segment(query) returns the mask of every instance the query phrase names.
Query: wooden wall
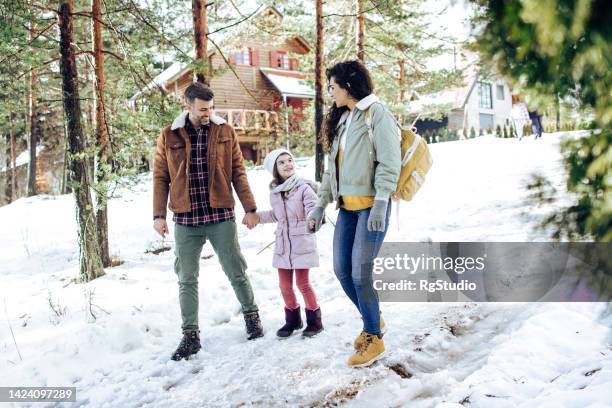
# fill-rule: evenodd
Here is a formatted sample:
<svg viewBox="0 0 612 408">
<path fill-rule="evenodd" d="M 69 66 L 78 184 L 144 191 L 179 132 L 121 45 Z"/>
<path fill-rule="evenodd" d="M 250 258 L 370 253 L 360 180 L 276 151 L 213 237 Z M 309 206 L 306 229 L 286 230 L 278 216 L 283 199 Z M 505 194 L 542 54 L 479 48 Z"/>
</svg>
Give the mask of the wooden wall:
<svg viewBox="0 0 612 408">
<path fill-rule="evenodd" d="M 232 65 L 241 80 L 254 97 L 253 99 L 236 78 L 235 74 L 229 69 L 218 52 L 213 54 L 212 59 L 213 69 L 219 73 L 212 78 L 211 87 L 215 94 L 215 107 L 221 109 L 278 110 L 280 96 L 274 87 L 259 70 L 260 67 L 270 67 L 272 51 L 286 51 L 289 57 L 296 54 L 305 54 L 305 50 L 296 40 L 292 39 L 279 46 L 275 47 L 254 42 L 244 44 L 244 46 L 253 48 L 259 55 L 254 60 L 259 62 L 259 66 L 243 65 L 236 64 Z M 193 81 L 193 73 L 190 69 L 177 79 L 167 84 L 166 89 L 182 101 L 184 91 Z M 231 52 L 227 51 L 226 58 L 230 57 Z"/>
</svg>

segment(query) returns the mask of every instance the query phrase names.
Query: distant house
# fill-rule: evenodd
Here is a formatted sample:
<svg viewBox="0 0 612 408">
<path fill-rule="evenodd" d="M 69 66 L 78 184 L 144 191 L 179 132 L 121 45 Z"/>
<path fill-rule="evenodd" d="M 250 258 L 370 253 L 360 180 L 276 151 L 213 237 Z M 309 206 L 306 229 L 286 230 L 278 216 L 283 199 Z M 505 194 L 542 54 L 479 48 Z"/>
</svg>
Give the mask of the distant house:
<svg viewBox="0 0 612 408">
<path fill-rule="evenodd" d="M 38 194 L 61 194 L 64 181 L 62 178 L 65 173 L 64 160 L 64 152 L 63 145 L 56 145 L 52 147 L 45 147 L 39 144 L 36 149 L 37 164 L 36 167 L 36 189 Z M 17 154 L 15 164 L 16 188 L 12 195 L 15 199 L 27 196 L 28 190 L 28 176 L 30 157 L 29 149 Z M 12 166 L 9 162 L 4 166 L 0 165 L 0 205 L 6 205 L 10 200 L 10 192 L 12 172 Z"/>
<path fill-rule="evenodd" d="M 220 45 L 224 55 L 236 73 L 229 69 L 221 54 L 209 44 L 209 56 L 213 69 L 221 73 L 213 77 L 210 84 L 215 94 L 215 113 L 223 117 L 234 126 L 238 134 L 244 158 L 259 163 L 271 147 L 276 138 L 284 136 L 302 116 L 302 111 L 314 97 L 314 91 L 308 82 L 308 74 L 299 70 L 297 56 L 311 53 L 311 47 L 303 37 L 297 35 L 274 42 L 249 35 L 248 40 L 227 38 Z M 194 72 L 186 63 L 176 62 L 161 73 L 145 88 L 132 97 L 129 102 L 133 107 L 145 102 L 147 94 L 161 88 L 181 102 L 185 88 L 194 81 Z M 283 16 L 276 8 L 269 6 L 252 19 L 251 25 L 263 20 L 281 25 Z M 292 108 L 292 118 L 287 112 L 284 108 Z"/>
<path fill-rule="evenodd" d="M 415 95 L 409 105 L 409 109 L 412 115 L 425 115 L 427 111 L 437 106 L 442 109 L 442 120 L 419 119 L 415 125 L 420 132 L 442 128 L 446 128 L 456 131 L 464 129 L 467 135 L 473 127 L 477 134 L 481 129 L 485 132 L 495 129 L 498 125 L 503 126 L 507 124 L 512 106 L 511 91 L 507 82 L 500 77 L 481 76 L 476 66 L 470 66 L 464 72 L 464 82 L 463 86 L 447 89 L 437 93 L 424 95 Z"/>
</svg>

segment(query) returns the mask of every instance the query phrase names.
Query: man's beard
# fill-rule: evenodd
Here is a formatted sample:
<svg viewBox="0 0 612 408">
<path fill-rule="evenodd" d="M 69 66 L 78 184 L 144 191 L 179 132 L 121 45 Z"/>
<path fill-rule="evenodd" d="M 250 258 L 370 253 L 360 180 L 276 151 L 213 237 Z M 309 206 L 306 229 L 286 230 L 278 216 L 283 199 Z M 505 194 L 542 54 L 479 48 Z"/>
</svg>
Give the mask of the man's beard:
<svg viewBox="0 0 612 408">
<path fill-rule="evenodd" d="M 194 117 L 191 115 L 190 114 L 189 119 L 195 127 L 198 127 L 203 125 L 207 125 L 209 122 L 209 118 L 199 117 Z"/>
</svg>

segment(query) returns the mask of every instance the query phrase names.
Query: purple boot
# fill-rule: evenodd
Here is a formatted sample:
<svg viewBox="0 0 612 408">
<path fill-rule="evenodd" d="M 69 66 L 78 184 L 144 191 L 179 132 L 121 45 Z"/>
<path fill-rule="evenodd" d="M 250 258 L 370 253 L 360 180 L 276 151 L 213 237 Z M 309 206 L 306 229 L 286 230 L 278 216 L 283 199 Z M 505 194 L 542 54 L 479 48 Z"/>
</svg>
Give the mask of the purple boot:
<svg viewBox="0 0 612 408">
<path fill-rule="evenodd" d="M 310 337 L 314 336 L 322 331 L 323 327 L 321 319 L 321 310 L 320 308 L 314 311 L 306 309 L 307 326 L 304 330 L 302 334 L 303 337 Z"/>
<path fill-rule="evenodd" d="M 293 310 L 285 308 L 285 325 L 280 328 L 277 332 L 277 336 L 280 338 L 285 338 L 290 337 L 293 331 L 303 327 L 302 319 L 301 318 L 300 307 Z"/>
</svg>

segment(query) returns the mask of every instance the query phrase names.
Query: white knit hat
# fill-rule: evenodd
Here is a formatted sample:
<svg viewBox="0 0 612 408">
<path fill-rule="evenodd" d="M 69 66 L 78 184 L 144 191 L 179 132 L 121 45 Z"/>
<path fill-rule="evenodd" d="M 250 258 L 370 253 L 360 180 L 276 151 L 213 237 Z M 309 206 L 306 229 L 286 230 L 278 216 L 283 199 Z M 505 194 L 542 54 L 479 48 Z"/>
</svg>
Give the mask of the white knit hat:
<svg viewBox="0 0 612 408">
<path fill-rule="evenodd" d="M 293 156 L 289 150 L 283 148 L 279 148 L 272 151 L 265 157 L 264 162 L 264 168 L 272 174 L 274 174 L 274 168 L 278 157 L 283 154 L 289 154 L 293 159 Z"/>
</svg>

